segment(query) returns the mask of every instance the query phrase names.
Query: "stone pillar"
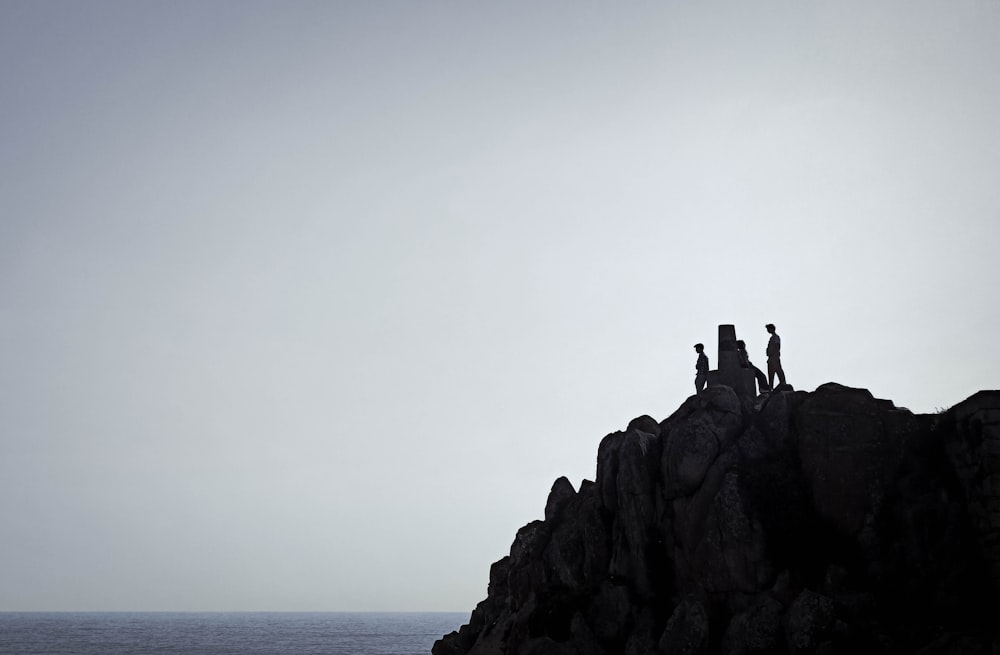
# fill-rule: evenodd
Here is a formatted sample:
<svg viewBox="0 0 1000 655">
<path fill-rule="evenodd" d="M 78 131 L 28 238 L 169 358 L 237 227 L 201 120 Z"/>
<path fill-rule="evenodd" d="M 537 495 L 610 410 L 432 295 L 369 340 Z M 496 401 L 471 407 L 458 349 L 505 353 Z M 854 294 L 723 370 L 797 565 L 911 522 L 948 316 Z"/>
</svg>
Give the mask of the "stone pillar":
<svg viewBox="0 0 1000 655">
<path fill-rule="evenodd" d="M 718 326 L 718 369 L 709 372 L 708 379 L 708 386 L 714 386 L 721 385 L 731 387 L 742 400 L 753 401 L 756 397 L 756 381 L 752 369 L 745 369 L 740 366 L 736 343 L 737 339 L 734 325 L 724 324 Z"/>
<path fill-rule="evenodd" d="M 737 351 L 735 325 L 718 325 L 718 369 L 720 372 L 740 369 L 739 360 Z"/>
</svg>

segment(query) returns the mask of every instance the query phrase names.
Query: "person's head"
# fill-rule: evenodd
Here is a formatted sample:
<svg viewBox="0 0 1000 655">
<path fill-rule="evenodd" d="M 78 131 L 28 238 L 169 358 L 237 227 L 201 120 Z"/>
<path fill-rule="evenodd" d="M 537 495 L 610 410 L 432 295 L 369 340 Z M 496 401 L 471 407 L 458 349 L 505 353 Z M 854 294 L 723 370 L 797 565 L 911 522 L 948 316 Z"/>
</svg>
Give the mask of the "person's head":
<svg viewBox="0 0 1000 655">
<path fill-rule="evenodd" d="M 774 333 L 776 329 L 774 324 L 765 324 L 765 329 L 770 333 Z"/>
<path fill-rule="evenodd" d="M 703 344 L 702 343 L 698 343 L 694 345 L 694 348 L 699 354 L 703 352 L 704 348 Z"/>
<path fill-rule="evenodd" d="M 738 340 L 736 342 L 737 348 L 740 352 L 745 350 L 745 342 L 742 340 Z"/>
</svg>

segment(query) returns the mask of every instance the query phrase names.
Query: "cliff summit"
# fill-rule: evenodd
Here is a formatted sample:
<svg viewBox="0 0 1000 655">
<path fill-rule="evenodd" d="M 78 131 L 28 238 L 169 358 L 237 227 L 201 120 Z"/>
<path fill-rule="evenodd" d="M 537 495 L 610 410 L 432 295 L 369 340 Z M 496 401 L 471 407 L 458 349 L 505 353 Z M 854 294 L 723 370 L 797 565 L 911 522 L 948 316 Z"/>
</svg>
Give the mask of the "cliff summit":
<svg viewBox="0 0 1000 655">
<path fill-rule="evenodd" d="M 654 655 L 854 653 L 987 654 L 1000 652 L 1000 391 L 982 391 L 939 415 L 916 415 L 866 391 L 829 383 L 812 392 L 778 391 L 749 400 L 726 385 L 708 386 L 661 423 L 645 415 L 604 439 L 598 449 L 596 478 L 575 489 L 566 478 L 556 479 L 545 505 L 544 518 L 518 530 L 508 555 L 491 566 L 487 596 L 473 611 L 468 623 L 434 644 L 433 655 Z"/>
</svg>

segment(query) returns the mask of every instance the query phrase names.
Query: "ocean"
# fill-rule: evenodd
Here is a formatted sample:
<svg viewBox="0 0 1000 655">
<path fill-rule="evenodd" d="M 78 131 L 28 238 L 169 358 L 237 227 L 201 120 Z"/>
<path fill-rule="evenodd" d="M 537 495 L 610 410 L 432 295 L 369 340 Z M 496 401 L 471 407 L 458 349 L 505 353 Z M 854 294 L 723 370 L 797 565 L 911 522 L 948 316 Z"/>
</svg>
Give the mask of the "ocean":
<svg viewBox="0 0 1000 655">
<path fill-rule="evenodd" d="M 202 613 L 0 612 L 0 654 L 25 655 L 161 655 L 165 654 L 202 655 L 428 655 L 435 640 L 469 620 L 469 613 Z"/>
</svg>

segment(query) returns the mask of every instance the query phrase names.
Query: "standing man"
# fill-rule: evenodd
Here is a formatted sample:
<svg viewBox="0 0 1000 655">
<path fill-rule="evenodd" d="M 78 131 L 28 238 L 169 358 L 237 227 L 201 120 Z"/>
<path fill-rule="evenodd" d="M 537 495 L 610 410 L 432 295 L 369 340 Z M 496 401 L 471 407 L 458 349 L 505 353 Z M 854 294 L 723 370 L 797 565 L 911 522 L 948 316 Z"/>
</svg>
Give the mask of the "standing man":
<svg viewBox="0 0 1000 655">
<path fill-rule="evenodd" d="M 709 364 L 707 356 L 703 353 L 704 347 L 702 343 L 697 343 L 694 348 L 698 354 L 696 365 L 696 374 L 695 381 L 696 393 L 704 389 L 707 382 L 707 376 L 709 368 Z"/>
<path fill-rule="evenodd" d="M 766 350 L 767 358 L 769 385 L 774 390 L 774 380 L 775 374 L 777 374 L 780 386 L 785 384 L 785 375 L 781 364 L 780 355 L 781 343 L 779 335 L 776 332 L 775 325 L 769 323 L 764 327 L 771 334 Z"/>
</svg>

